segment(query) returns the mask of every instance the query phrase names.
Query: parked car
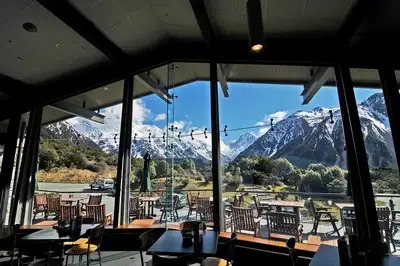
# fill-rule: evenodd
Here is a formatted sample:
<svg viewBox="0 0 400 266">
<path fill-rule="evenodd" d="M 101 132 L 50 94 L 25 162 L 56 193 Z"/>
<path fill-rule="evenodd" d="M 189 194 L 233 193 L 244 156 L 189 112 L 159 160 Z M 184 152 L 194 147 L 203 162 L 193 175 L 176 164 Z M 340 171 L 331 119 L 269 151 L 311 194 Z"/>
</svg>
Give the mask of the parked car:
<svg viewBox="0 0 400 266">
<path fill-rule="evenodd" d="M 168 203 L 172 203 L 172 199 L 174 196 L 178 196 L 179 199 L 177 204 L 177 208 L 179 209 L 185 207 L 187 204 L 186 196 L 181 194 L 175 193 L 173 193 L 173 197 L 171 198 L 169 195 L 167 198 L 167 195 L 162 196 L 156 203 L 156 206 L 162 206 L 167 204 Z"/>
<path fill-rule="evenodd" d="M 113 190 L 114 188 L 114 180 L 112 179 L 107 179 L 100 178 L 93 180 L 93 181 L 90 185 L 90 189 L 107 190 Z"/>
</svg>

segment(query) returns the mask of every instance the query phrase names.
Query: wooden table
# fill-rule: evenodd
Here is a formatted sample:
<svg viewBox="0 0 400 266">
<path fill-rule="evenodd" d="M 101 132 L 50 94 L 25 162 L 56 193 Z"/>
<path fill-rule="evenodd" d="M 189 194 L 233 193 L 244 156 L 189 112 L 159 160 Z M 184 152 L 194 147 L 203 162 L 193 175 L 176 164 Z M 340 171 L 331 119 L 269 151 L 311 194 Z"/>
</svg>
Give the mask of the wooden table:
<svg viewBox="0 0 400 266">
<path fill-rule="evenodd" d="M 146 215 L 146 206 L 143 206 L 143 216 L 145 217 L 154 217 L 154 206 L 157 200 L 161 198 L 159 196 L 155 196 L 153 197 L 139 197 L 139 200 L 141 204 L 147 205 L 147 216 Z"/>
<path fill-rule="evenodd" d="M 309 266 L 340 266 L 340 262 L 338 248 L 333 246 L 325 245 L 321 245 L 318 250 L 316 254 L 314 256 Z M 400 257 L 396 256 L 385 256 L 382 263 L 381 262 L 381 266 L 391 266 L 400 265 Z"/>
<path fill-rule="evenodd" d="M 226 201 L 228 198 L 227 197 L 223 197 L 222 200 L 222 201 Z M 211 202 L 213 202 L 213 196 L 209 197 L 210 201 Z"/>
<path fill-rule="evenodd" d="M 289 208 L 293 208 L 294 212 L 297 216 L 297 217 L 300 222 L 300 213 L 299 209 L 304 207 L 305 202 L 303 201 L 289 201 L 269 200 L 262 200 L 261 199 L 260 204 L 263 205 L 275 206 L 277 212 L 281 212 L 282 211 L 282 207 Z"/>
<path fill-rule="evenodd" d="M 86 199 L 86 197 L 64 197 L 60 200 L 63 202 L 64 202 L 69 205 L 72 205 L 73 202 L 77 202 L 77 205 L 79 205 L 79 202 L 82 200 Z"/>
<path fill-rule="evenodd" d="M 179 256 L 183 255 L 190 254 L 196 255 L 204 257 L 211 256 L 215 256 L 217 251 L 218 237 L 217 232 L 213 231 L 206 231 L 203 236 L 203 242 L 201 247 L 199 250 L 195 250 L 193 245 L 189 247 L 182 247 L 182 236 L 180 231 L 171 230 L 167 230 L 153 245 L 146 253 L 150 255 L 154 253 L 161 255 L 166 255 Z"/>
</svg>

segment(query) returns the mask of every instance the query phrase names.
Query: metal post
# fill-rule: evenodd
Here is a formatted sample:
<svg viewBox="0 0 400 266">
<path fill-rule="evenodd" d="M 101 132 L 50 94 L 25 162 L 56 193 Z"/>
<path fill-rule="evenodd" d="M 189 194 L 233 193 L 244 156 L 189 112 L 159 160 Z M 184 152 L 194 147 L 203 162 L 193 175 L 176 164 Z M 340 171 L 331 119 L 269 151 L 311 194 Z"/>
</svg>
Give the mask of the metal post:
<svg viewBox="0 0 400 266">
<path fill-rule="evenodd" d="M 399 89 L 396 78 L 394 70 L 385 68 L 383 68 L 378 70 L 380 78 L 388 116 L 389 120 L 390 126 L 392 133 L 393 142 L 396 155 L 397 163 L 398 167 L 400 167 L 400 106 L 400 98 Z"/>
<path fill-rule="evenodd" d="M 375 204 L 367 157 L 361 127 L 354 91 L 349 68 L 342 65 L 336 65 L 335 70 L 339 101 L 342 114 L 342 119 L 344 128 L 346 144 L 347 157 L 349 161 L 349 175 L 356 214 L 357 234 L 359 237 L 359 248 L 363 251 L 368 248 L 368 241 L 381 240 Z"/>
<path fill-rule="evenodd" d="M 0 213 L 0 217 L 5 218 L 7 213 L 8 205 L 9 193 L 12 177 L 14 166 L 14 161 L 15 157 L 18 138 L 18 132 L 20 125 L 21 119 L 21 115 L 10 117 L 8 125 L 6 141 L 4 148 L 3 158 L 0 176 L 0 196 L 0 206 L 1 208 Z"/>
<path fill-rule="evenodd" d="M 122 111 L 120 134 L 119 151 L 118 162 L 116 186 L 115 187 L 116 192 L 115 197 L 114 216 L 113 227 L 116 228 L 121 224 L 125 224 L 129 223 L 129 207 L 130 185 L 131 152 L 132 125 L 133 105 L 133 76 L 128 76 L 124 82 L 124 87 Z"/>
<path fill-rule="evenodd" d="M 221 189 L 222 185 L 221 178 L 221 172 L 220 165 L 221 167 L 220 156 L 220 137 L 219 116 L 218 93 L 217 64 L 213 59 L 210 63 L 210 89 L 211 109 L 212 151 L 212 166 L 213 188 L 213 212 L 215 230 L 219 232 L 221 228 L 224 228 L 221 218 L 223 217 L 222 206 L 222 196 Z"/>
<path fill-rule="evenodd" d="M 10 219 L 12 225 L 16 221 L 21 224 L 31 224 L 32 202 L 36 181 L 37 163 L 39 147 L 40 135 L 43 108 L 41 107 L 35 109 L 30 112 L 26 138 L 23 153 L 21 164 L 21 169 L 15 190 L 15 195 L 11 210 L 11 215 Z"/>
</svg>

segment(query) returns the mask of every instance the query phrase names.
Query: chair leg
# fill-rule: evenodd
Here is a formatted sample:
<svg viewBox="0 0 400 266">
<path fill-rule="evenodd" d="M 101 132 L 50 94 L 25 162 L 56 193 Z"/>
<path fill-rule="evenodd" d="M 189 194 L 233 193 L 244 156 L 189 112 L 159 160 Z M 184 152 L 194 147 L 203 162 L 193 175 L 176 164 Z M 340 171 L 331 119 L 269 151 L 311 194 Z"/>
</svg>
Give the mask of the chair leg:
<svg viewBox="0 0 400 266">
<path fill-rule="evenodd" d="M 390 239 L 392 243 L 394 250 L 393 252 L 396 252 L 396 246 L 395 248 L 394 237 L 393 239 L 394 235 L 393 232 L 394 226 L 392 223 L 391 225 L 389 233 L 390 231 Z"/>
<path fill-rule="evenodd" d="M 87 266 L 90 266 L 90 254 L 87 254 Z"/>
<path fill-rule="evenodd" d="M 190 206 L 188 212 L 186 219 L 188 220 L 191 213 L 191 211 Z"/>
<path fill-rule="evenodd" d="M 340 234 L 338 229 L 335 223 L 335 221 L 334 221 L 332 216 L 330 215 L 329 215 L 331 219 L 330 220 L 332 225 L 335 232 L 337 233 L 338 237 L 340 237 Z"/>
<path fill-rule="evenodd" d="M 99 263 L 100 266 L 102 265 L 101 262 L 102 264 L 101 253 L 99 249 L 98 249 Z"/>
<path fill-rule="evenodd" d="M 318 218 L 320 217 L 316 218 L 315 225 L 315 234 L 317 234 L 319 222 L 320 222 L 320 218 Z"/>
<path fill-rule="evenodd" d="M 179 217 L 178 212 L 176 209 L 175 212 L 177 221 L 179 221 Z"/>
<path fill-rule="evenodd" d="M 140 250 L 140 254 L 141 264 L 142 266 L 146 266 L 144 264 L 144 260 L 142 252 L 142 250 Z"/>
<path fill-rule="evenodd" d="M 65 265 L 67 266 L 68 264 L 68 255 L 66 255 L 66 261 Z"/>
</svg>

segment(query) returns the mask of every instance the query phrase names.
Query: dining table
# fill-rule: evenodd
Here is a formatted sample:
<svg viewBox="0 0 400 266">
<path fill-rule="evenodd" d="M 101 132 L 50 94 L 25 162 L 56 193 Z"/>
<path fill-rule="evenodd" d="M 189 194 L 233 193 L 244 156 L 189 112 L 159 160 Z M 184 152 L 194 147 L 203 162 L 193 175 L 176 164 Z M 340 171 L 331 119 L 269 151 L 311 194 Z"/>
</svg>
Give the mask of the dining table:
<svg viewBox="0 0 400 266">
<path fill-rule="evenodd" d="M 160 197 L 158 196 L 146 196 L 142 197 L 139 197 L 139 199 L 140 203 L 144 205 L 143 208 L 143 217 L 154 217 L 154 207 L 156 203 L 156 201 L 160 199 Z M 146 208 L 147 210 L 147 216 L 146 213 Z"/>
<path fill-rule="evenodd" d="M 282 208 L 293 208 L 293 211 L 297 216 L 300 221 L 300 208 L 304 208 L 305 204 L 305 201 L 293 201 L 273 200 L 260 200 L 261 207 L 262 206 L 272 206 L 276 207 L 276 211 L 278 212 L 282 212 Z"/>
<path fill-rule="evenodd" d="M 86 199 L 86 197 L 62 197 L 61 200 L 61 202 L 63 202 L 69 205 L 71 205 L 75 202 L 76 202 L 78 206 L 80 204 L 78 203 L 82 200 Z"/>
<path fill-rule="evenodd" d="M 151 256 L 154 252 L 159 255 L 163 255 L 180 256 L 188 254 L 202 257 L 206 257 L 215 256 L 217 251 L 218 239 L 218 233 L 215 231 L 205 231 L 203 235 L 203 240 L 199 248 L 195 248 L 194 244 L 188 247 L 183 247 L 183 238 L 181 232 L 182 231 L 168 230 L 148 249 L 147 254 Z"/>
</svg>

